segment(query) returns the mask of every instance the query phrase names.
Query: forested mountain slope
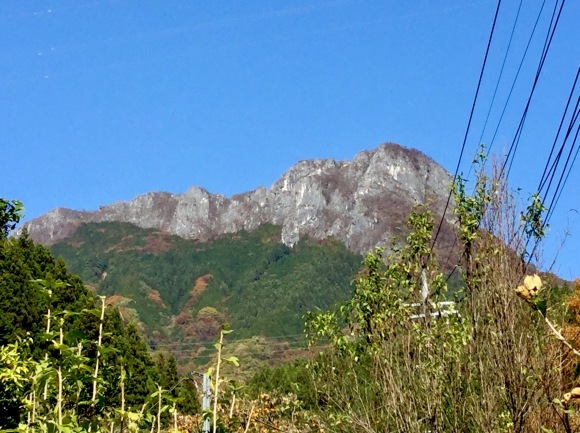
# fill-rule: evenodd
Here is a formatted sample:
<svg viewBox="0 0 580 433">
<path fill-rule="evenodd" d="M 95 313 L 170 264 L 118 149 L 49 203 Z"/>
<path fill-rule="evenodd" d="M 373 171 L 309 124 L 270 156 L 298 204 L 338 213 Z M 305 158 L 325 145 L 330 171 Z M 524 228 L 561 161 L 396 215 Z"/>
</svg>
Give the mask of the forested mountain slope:
<svg viewBox="0 0 580 433">
<path fill-rule="evenodd" d="M 349 298 L 352 292 L 351 283 L 359 268 L 363 254 L 378 245 L 390 246 L 399 244 L 406 234 L 404 222 L 413 206 L 426 204 L 438 219 L 447 199 L 451 177 L 444 169 L 419 151 L 388 142 L 370 151 L 360 152 L 352 161 L 312 160 L 298 162 L 269 188 L 262 187 L 229 198 L 194 187 L 182 194 L 148 193 L 131 201 L 102 206 L 93 212 L 57 209 L 25 224 L 32 238 L 51 246 L 53 251 L 98 294 L 107 295 L 109 304 L 117 306 L 126 321 L 136 320 L 152 347 L 183 347 L 213 341 L 222 323 L 229 323 L 236 331 L 236 338 L 288 336 L 302 333 L 304 312 L 317 308 L 324 309 Z M 445 251 L 445 260 L 453 244 L 451 224 L 453 216 L 449 213 L 439 237 L 438 248 Z"/>
<path fill-rule="evenodd" d="M 126 320 L 135 319 L 142 324 L 153 346 L 176 340 L 187 342 L 213 341 L 222 323 L 229 323 L 236 331 L 236 339 L 257 335 L 272 336 L 301 334 L 303 327 L 303 315 L 307 310 L 330 307 L 337 302 L 347 300 L 352 294 L 351 283 L 359 268 L 362 258 L 331 237 L 323 241 L 304 237 L 291 248 L 281 242 L 281 226 L 264 225 L 251 232 L 242 231 L 235 234 L 225 235 L 206 243 L 188 240 L 153 229 L 143 229 L 128 223 L 109 222 L 83 224 L 72 237 L 53 246 L 51 251 L 66 261 L 71 271 L 77 273 L 98 293 L 108 296 L 109 303 L 117 305 Z"/>
</svg>

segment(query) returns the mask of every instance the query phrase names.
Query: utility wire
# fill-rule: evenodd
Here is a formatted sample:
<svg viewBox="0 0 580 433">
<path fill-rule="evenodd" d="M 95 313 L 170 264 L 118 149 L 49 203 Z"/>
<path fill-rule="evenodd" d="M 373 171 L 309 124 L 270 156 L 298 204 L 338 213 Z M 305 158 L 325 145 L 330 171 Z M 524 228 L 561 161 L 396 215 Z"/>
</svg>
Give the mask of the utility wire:
<svg viewBox="0 0 580 433">
<path fill-rule="evenodd" d="M 572 98 L 576 90 L 580 73 L 580 67 L 578 70 L 567 101 L 550 154 L 549 158 L 546 162 L 542 178 L 538 189 L 538 193 L 543 192 L 544 198 L 548 196 L 553 182 L 557 174 L 560 161 L 573 130 L 576 126 L 576 132 L 569 148 L 564 166 L 560 171 L 560 175 L 555 189 L 547 206 L 548 211 L 541 225 L 541 231 L 546 227 L 555 209 L 578 155 L 577 141 L 580 130 L 580 124 L 576 125 L 580 117 L 580 94 L 572 111 L 566 131 L 559 149 L 551 165 L 550 160 L 556 148 L 556 144 L 562 130 Z M 529 264 L 539 243 L 539 239 L 536 239 L 531 252 L 528 257 L 527 263 Z M 524 250 L 526 251 L 532 236 L 530 232 L 526 241 L 526 245 Z"/>
<path fill-rule="evenodd" d="M 521 136 L 532 98 L 535 90 L 559 20 L 565 1 L 563 0 L 558 10 L 558 0 L 554 5 L 554 7 L 548 28 L 538 67 L 531 91 L 517 129 L 512 142 L 508 153 L 500 171 L 500 177 L 505 171 L 506 165 L 509 160 L 509 168 L 507 172 L 506 178 L 509 176 L 515 155 L 520 142 Z M 524 52 L 520 61 L 518 69 L 495 130 L 485 157 L 489 155 L 505 113 L 524 62 L 535 33 L 545 5 L 546 1 L 544 0 L 536 18 L 534 25 Z M 451 273 L 447 276 L 446 281 L 450 279 L 457 267 L 454 267 Z M 512 30 L 512 35 L 515 28 L 516 22 Z M 504 58 L 504 63 L 507 56 L 507 52 Z M 447 260 L 451 258 L 451 252 Z"/>
<path fill-rule="evenodd" d="M 519 65 L 514 78 L 512 82 L 511 87 L 505 102 L 491 140 L 489 145 L 486 150 L 485 158 L 487 161 L 504 116 L 506 111 L 514 89 L 519 77 L 522 67 L 535 33 L 546 2 L 546 0 L 544 0 L 537 15 L 524 52 L 520 60 Z M 479 143 L 482 143 L 483 137 L 496 96 L 513 40 L 514 33 L 517 26 L 522 6 L 523 0 L 520 1 L 509 39 L 492 99 L 480 137 Z M 455 234 L 453 243 L 446 260 L 443 269 L 447 268 L 458 240 L 457 234 Z M 447 283 L 457 269 L 456 264 L 446 278 Z M 470 176 L 473 165 L 469 169 L 468 177 Z"/>
<path fill-rule="evenodd" d="M 580 129 L 580 124 L 576 130 L 575 136 L 563 171 L 558 186 L 562 183 L 562 186 L 558 192 L 558 188 L 554 193 L 551 204 L 548 210 L 544 223 L 546 225 L 549 221 L 558 202 L 566 183 L 572 168 L 576 160 L 578 152 L 578 148 L 575 149 L 578 136 Z M 574 150 L 576 150 L 572 159 L 569 169 L 566 172 L 566 166 Z M 564 177 L 563 183 L 562 181 L 562 177 Z"/>
<path fill-rule="evenodd" d="M 283 342 L 291 338 L 297 337 L 301 337 L 305 338 L 304 334 L 291 334 L 285 335 L 271 337 L 267 337 L 257 336 L 248 338 L 231 340 L 227 340 L 228 344 L 245 342 L 258 340 L 275 341 Z M 160 344 L 156 344 L 154 348 L 171 348 L 187 346 L 193 346 L 197 347 L 212 346 L 214 342 L 209 341 L 207 342 L 180 342 Z"/>
<path fill-rule="evenodd" d="M 546 198 L 551 188 L 552 183 L 556 174 L 561 158 L 565 148 L 566 143 L 570 135 L 573 128 L 573 124 L 575 121 L 573 116 L 562 143 L 550 168 L 548 173 L 549 179 L 547 186 L 543 192 L 545 183 L 538 189 L 538 193 Z M 573 112 L 577 112 L 578 102 L 580 102 L 580 97 Z M 548 181 L 548 177 L 544 180 Z"/>
<path fill-rule="evenodd" d="M 552 196 L 552 199 L 548 208 L 548 213 L 544 222 L 544 225 L 549 217 L 553 212 L 553 207 L 557 196 L 561 191 L 563 187 L 563 178 L 564 178 L 574 150 L 575 149 L 578 132 L 576 132 L 575 137 L 569 150 L 564 167 L 561 172 L 556 188 Z M 580 97 L 579 95 L 576 105 L 575 109 L 562 144 L 559 154 L 561 154 L 570 136 L 575 124 L 578 119 L 580 112 L 578 108 L 580 104 Z M 570 165 L 570 170 L 572 167 Z"/>
<path fill-rule="evenodd" d="M 579 70 L 572 86 L 569 97 L 556 134 L 549 157 L 546 161 L 543 174 L 537 191 L 541 198 L 542 196 L 546 196 L 550 189 L 554 178 L 568 137 L 573 127 L 569 126 L 564 142 L 557 153 L 550 167 L 550 161 L 556 147 L 561 130 L 566 118 L 570 103 L 574 94 L 575 88 L 578 82 L 578 78 Z M 531 240 L 532 235 L 530 232 L 525 241 L 525 245 L 523 249 L 524 254 L 528 249 L 528 246 Z M 538 239 L 536 242 L 529 257 L 528 261 L 528 265 L 537 247 Z M 523 238 L 520 238 L 515 249 L 518 251 L 523 241 Z M 543 192 L 543 187 L 547 181 L 549 182 L 547 189 Z M 545 227 L 544 223 L 540 228 L 542 231 Z M 575 116 L 573 113 L 572 118 L 572 122 Z M 514 239 L 518 234 L 514 234 Z"/>
<path fill-rule="evenodd" d="M 272 357 L 277 355 L 286 353 L 290 350 L 299 349 L 306 349 L 300 346 L 290 347 L 286 349 L 280 349 L 269 352 L 261 353 L 268 357 Z M 202 354 L 193 356 L 196 359 L 211 359 L 217 357 L 217 353 L 212 354 Z M 184 349 L 182 350 L 176 350 L 174 355 L 178 355 L 191 354 L 197 352 L 192 349 Z M 242 356 L 239 353 L 238 356 Z"/>
<path fill-rule="evenodd" d="M 576 141 L 575 139 L 570 148 L 566 160 L 564 167 L 561 172 L 556 188 L 552 196 L 552 198 L 548 207 L 548 212 L 544 221 L 543 226 L 547 223 L 548 218 L 552 215 L 554 203 L 557 196 L 560 191 L 561 193 L 561 187 L 564 178 L 567 171 L 568 163 L 569 165 L 573 153 Z"/>
<path fill-rule="evenodd" d="M 571 166 L 566 175 L 564 182 L 556 200 L 553 205 L 553 209 L 554 208 L 556 207 L 558 202 L 567 182 L 572 169 L 576 161 L 580 148 L 580 147 L 577 147 L 572 161 Z M 580 130 L 580 125 L 577 129 L 574 140 L 574 144 L 576 144 Z"/>
<path fill-rule="evenodd" d="M 452 195 L 452 191 L 455 184 L 464 152 L 470 128 L 482 81 L 489 53 L 490 48 L 494 33 L 501 4 L 501 0 L 498 0 L 493 22 L 488 41 L 483 63 L 481 69 L 475 94 L 470 113 L 468 122 L 464 136 L 458 161 L 455 170 L 452 182 L 452 187 L 448 195 L 442 216 L 432 243 L 430 250 L 430 254 L 432 253 L 443 225 L 446 213 L 448 209 Z"/>
<path fill-rule="evenodd" d="M 483 137 L 487 126 L 496 97 L 503 74 L 506 63 L 508 57 L 519 18 L 523 1 L 524 0 L 520 0 L 520 1 L 512 29 L 500 70 L 492 98 L 481 133 L 479 140 L 480 145 L 482 143 Z"/>
<path fill-rule="evenodd" d="M 544 229 L 548 223 L 550 218 L 551 217 L 559 199 L 565 184 L 571 171 L 572 167 L 576 160 L 578 153 L 578 148 L 577 148 L 573 159 L 569 169 L 566 175 L 561 189 L 558 191 L 561 182 L 564 175 L 564 171 L 563 171 L 555 193 L 559 194 L 554 196 L 551 203 L 548 209 L 548 213 L 546 217 L 542 223 L 542 229 Z M 566 164 L 567 166 L 571 154 L 573 149 L 576 145 L 577 140 L 580 132 L 580 124 L 576 131 L 575 137 L 567 159 Z M 527 263 L 529 265 L 537 247 L 539 243 L 539 239 L 535 239 L 534 246 L 528 258 Z M 527 248 L 527 242 L 526 244 L 526 250 Z"/>
<path fill-rule="evenodd" d="M 533 27 L 531 32 L 525 49 L 521 59 L 516 73 L 514 78 L 499 119 L 486 154 L 486 158 L 488 157 L 495 142 L 496 137 L 502 122 L 510 100 L 517 82 L 525 60 L 542 14 L 546 1 L 544 0 L 541 6 L 537 16 Z"/>
<path fill-rule="evenodd" d="M 507 154 L 503 165 L 500 171 L 500 178 L 505 173 L 508 178 L 512 167 L 515 155 L 517 151 L 525 122 L 533 96 L 535 92 L 549 49 L 558 24 L 565 1 L 563 0 L 562 1 L 558 10 L 558 1 L 556 1 L 550 22 L 544 45 L 534 80 L 522 115 L 517 129 Z M 509 162 L 509 166 L 506 173 L 506 168 Z"/>
<path fill-rule="evenodd" d="M 541 194 L 549 175 L 550 177 L 550 182 L 545 192 L 549 191 L 551 185 L 551 181 L 553 178 L 553 174 L 556 168 L 560 155 L 558 154 L 555 159 L 550 168 L 548 169 L 551 160 L 557 144 L 558 139 L 565 121 L 566 117 L 574 92 L 578 79 L 580 75 L 580 67 L 577 73 L 571 90 L 567 101 L 566 106 L 559 125 L 557 133 L 551 147 L 551 150 L 545 165 L 537 190 Z"/>
</svg>

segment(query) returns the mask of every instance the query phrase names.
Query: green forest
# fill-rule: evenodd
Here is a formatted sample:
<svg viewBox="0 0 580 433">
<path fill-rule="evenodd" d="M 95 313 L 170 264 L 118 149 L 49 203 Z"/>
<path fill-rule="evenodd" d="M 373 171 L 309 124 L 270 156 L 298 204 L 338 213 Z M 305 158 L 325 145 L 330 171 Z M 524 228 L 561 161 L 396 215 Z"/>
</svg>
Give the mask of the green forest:
<svg viewBox="0 0 580 433">
<path fill-rule="evenodd" d="M 204 243 L 188 240 L 152 229 L 141 229 L 129 223 L 84 223 L 71 238 L 52 247 L 53 254 L 64 259 L 69 269 L 76 274 L 96 293 L 107 297 L 108 304 L 117 306 L 122 316 L 136 323 L 152 349 L 170 349 L 175 356 L 181 369 L 190 370 L 206 364 L 214 356 L 213 345 L 224 322 L 236 331 L 229 349 L 242 360 L 242 376 L 247 377 L 257 368 L 293 358 L 306 347 L 303 318 L 306 312 L 317 308 L 327 309 L 352 297 L 352 284 L 363 258 L 332 238 L 321 241 L 304 237 L 291 248 L 281 242 L 281 227 L 264 224 L 254 231 L 229 234 Z"/>
<path fill-rule="evenodd" d="M 377 248 L 362 260 L 331 239 L 322 242 L 306 239 L 290 249 L 278 243 L 278 227 L 266 226 L 255 232 L 234 234 L 203 244 L 180 240 L 155 231 L 142 231 L 130 225 L 84 225 L 73 238 L 49 250 L 32 242 L 25 233 L 18 237 L 7 237 L 20 215 L 19 202 L 2 200 L 3 235 L 0 241 L 1 296 L 0 409 L 1 428 L 12 431 L 61 431 L 366 432 L 580 432 L 579 336 L 580 332 L 580 282 L 568 284 L 529 265 L 524 244 L 542 240 L 542 207 L 534 203 L 522 212 L 504 181 L 479 174 L 471 195 L 459 177 L 453 187 L 458 242 L 462 258 L 453 281 L 433 245 L 437 221 L 427 208 L 419 206 L 407 218 L 405 237 L 396 249 Z M 153 305 L 139 304 L 139 293 L 164 311 L 163 320 L 202 317 L 216 326 L 200 340 L 212 354 L 203 371 L 211 382 L 210 403 L 202 410 L 194 376 L 179 371 L 179 360 L 162 350 L 162 337 L 157 340 L 158 347 L 148 347 L 141 335 L 166 332 L 165 339 L 182 338 L 188 327 L 156 328 Z M 284 363 L 252 365 L 252 376 L 242 366 L 261 354 L 256 350 L 245 360 L 231 351 L 241 341 L 260 343 L 247 336 L 297 331 L 302 326 L 309 346 Z M 130 301 L 105 307 L 107 297 L 124 296 Z M 296 308 L 283 319 L 276 318 L 292 305 Z M 312 280 L 312 291 L 300 291 L 307 280 Z M 126 317 L 132 307 L 139 321 Z M 340 286 L 352 274 L 352 286 Z M 81 277 L 70 274 L 65 262 Z M 127 290 L 118 295 L 115 286 Z M 89 260 L 91 250 L 99 253 Z"/>
<path fill-rule="evenodd" d="M 63 260 L 54 257 L 48 249 L 31 241 L 25 233 L 17 238 L 7 237 L 20 215 L 20 202 L 1 199 L 0 214 L 2 229 L 0 246 L 0 429 L 63 431 L 82 428 L 94 431 L 105 422 L 119 423 L 130 419 L 131 411 L 143 406 L 161 386 L 170 398 L 174 398 L 183 414 L 199 412 L 198 396 L 195 387 L 179 379 L 175 357 L 161 355 L 154 357 L 134 324 L 122 322 L 117 308 L 104 308 L 102 300 L 87 289 L 79 277 L 69 272 Z M 125 412 L 118 412 L 122 405 Z"/>
</svg>

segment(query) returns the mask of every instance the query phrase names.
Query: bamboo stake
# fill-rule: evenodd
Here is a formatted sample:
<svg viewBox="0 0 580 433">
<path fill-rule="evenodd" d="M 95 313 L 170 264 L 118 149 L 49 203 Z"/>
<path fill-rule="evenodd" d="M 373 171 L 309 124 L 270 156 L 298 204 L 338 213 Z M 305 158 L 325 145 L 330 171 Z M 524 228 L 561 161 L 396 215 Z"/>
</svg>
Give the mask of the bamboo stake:
<svg viewBox="0 0 580 433">
<path fill-rule="evenodd" d="M 51 325 L 51 313 L 50 306 L 49 306 L 47 314 L 47 322 L 46 331 L 47 335 L 50 331 Z M 47 399 L 48 387 L 48 381 L 46 381 L 45 384 L 43 394 L 43 399 L 45 400 Z M 48 353 L 45 353 L 45 357 L 44 358 L 46 362 L 48 359 Z M 49 290 L 49 300 L 51 296 L 51 293 Z"/>
<path fill-rule="evenodd" d="M 125 375 L 124 365 L 121 368 L 121 374 L 120 378 L 121 382 L 120 384 L 121 390 L 121 421 L 120 432 L 123 433 L 124 429 L 125 419 L 125 391 L 124 387 Z"/>
<path fill-rule="evenodd" d="M 230 420 L 233 416 L 234 409 L 236 400 L 236 396 L 235 392 L 233 392 L 232 397 L 232 401 L 229 414 L 229 415 Z"/>
<path fill-rule="evenodd" d="M 219 374 L 221 362 L 221 354 L 224 334 L 222 329 L 220 332 L 220 340 L 218 346 L 218 356 L 217 360 L 216 373 L 214 389 L 214 399 L 213 422 L 213 432 L 217 432 L 217 408 L 218 398 L 219 378 Z"/>
<path fill-rule="evenodd" d="M 245 429 L 244 428 L 244 433 L 247 433 L 251 423 L 252 415 L 254 408 L 254 403 L 252 403 L 248 416 L 248 418 Z"/>
<path fill-rule="evenodd" d="M 58 425 L 62 427 L 62 395 L 63 391 L 62 382 L 62 370 L 60 366 L 59 367 L 57 372 L 58 380 L 58 396 L 57 403 L 58 421 Z"/>
<path fill-rule="evenodd" d="M 36 415 L 36 407 L 37 403 L 36 396 L 36 387 L 34 387 L 33 392 L 32 390 L 31 397 L 33 406 L 32 411 L 32 416 L 31 421 L 34 425 L 35 421 Z"/>
<path fill-rule="evenodd" d="M 161 429 L 161 414 L 162 394 L 162 388 L 159 384 L 158 386 L 158 407 L 157 426 L 157 433 L 160 433 Z"/>
<path fill-rule="evenodd" d="M 106 296 L 99 296 L 102 302 L 101 314 L 100 318 L 99 333 L 97 347 L 96 360 L 95 369 L 93 377 L 93 385 L 92 402 L 95 404 L 97 395 L 97 383 L 99 367 L 100 353 L 98 349 L 101 347 L 102 341 L 103 325 L 105 310 L 105 302 Z"/>
<path fill-rule="evenodd" d="M 63 384 L 62 367 L 59 365 L 57 373 L 58 379 L 58 397 L 57 402 L 58 424 L 60 426 L 62 426 L 62 412 L 63 390 Z M 61 318 L 61 322 L 59 330 L 59 341 L 61 349 L 62 352 L 63 338 L 63 329 L 62 327 L 63 321 Z"/>
<path fill-rule="evenodd" d="M 174 431 L 177 432 L 177 415 L 176 404 L 177 403 L 173 402 L 173 417 Z"/>
</svg>

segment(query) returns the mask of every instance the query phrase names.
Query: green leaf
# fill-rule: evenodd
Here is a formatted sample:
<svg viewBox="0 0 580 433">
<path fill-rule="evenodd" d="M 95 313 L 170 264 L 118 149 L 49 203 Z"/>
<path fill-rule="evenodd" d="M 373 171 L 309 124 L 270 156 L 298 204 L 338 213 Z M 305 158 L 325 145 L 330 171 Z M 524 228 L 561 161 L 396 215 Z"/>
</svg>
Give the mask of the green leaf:
<svg viewBox="0 0 580 433">
<path fill-rule="evenodd" d="M 98 351 L 102 356 L 112 353 L 117 352 L 117 349 L 111 347 L 101 346 L 99 348 L 98 346 Z"/>
<path fill-rule="evenodd" d="M 101 310 L 96 308 L 92 308 L 94 309 L 84 309 L 83 311 L 90 314 L 95 316 L 100 319 L 101 314 Z"/>
<path fill-rule="evenodd" d="M 239 360 L 237 357 L 233 356 L 230 356 L 232 357 L 222 359 L 225 360 L 223 361 L 229 362 L 233 364 L 238 367 L 239 367 Z"/>
<path fill-rule="evenodd" d="M 141 418 L 140 417 L 139 413 L 131 412 L 127 412 L 126 415 L 129 420 L 137 421 Z"/>
<path fill-rule="evenodd" d="M 65 339 L 76 342 L 80 340 L 85 339 L 85 335 L 82 331 L 78 329 L 75 329 L 70 331 L 65 334 Z"/>
</svg>

